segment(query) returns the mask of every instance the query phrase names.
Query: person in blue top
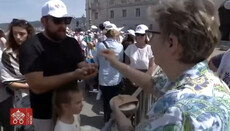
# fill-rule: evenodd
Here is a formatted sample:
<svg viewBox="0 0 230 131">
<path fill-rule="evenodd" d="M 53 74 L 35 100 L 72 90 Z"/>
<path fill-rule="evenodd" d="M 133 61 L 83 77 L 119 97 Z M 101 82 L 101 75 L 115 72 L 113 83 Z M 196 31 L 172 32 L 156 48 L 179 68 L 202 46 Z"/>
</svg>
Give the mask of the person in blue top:
<svg viewBox="0 0 230 131">
<path fill-rule="evenodd" d="M 118 129 L 124 131 L 180 131 L 202 131 L 206 130 L 213 131 L 230 131 L 230 91 L 227 85 L 208 68 L 208 64 L 206 60 L 213 51 L 220 38 L 218 11 L 212 0 L 161 0 L 159 4 L 151 11 L 154 12 L 153 18 L 157 21 L 158 27 L 154 31 L 150 31 L 152 35 L 150 42 L 155 59 L 155 63 L 161 67 L 165 75 L 159 74 L 152 78 L 150 75 L 140 72 L 117 60 L 112 50 L 103 50 L 101 53 L 110 63 L 114 67 L 120 71 L 123 75 L 127 77 L 145 90 L 149 90 L 157 99 L 148 112 L 146 120 L 142 121 L 135 127 L 132 126 L 131 122 L 119 109 L 117 101 L 112 102 L 112 108 L 118 125 Z"/>
<path fill-rule="evenodd" d="M 99 67 L 99 74 L 98 78 L 99 80 L 99 85 L 102 92 L 104 105 L 104 120 L 107 121 L 109 120 L 111 111 L 109 103 L 110 99 L 115 96 L 118 95 L 123 85 L 122 82 L 122 76 L 120 72 L 116 69 L 111 66 L 108 61 L 105 60 L 104 57 L 97 55 L 94 58 Z M 116 56 L 116 59 L 121 62 L 123 61 L 123 48 L 122 44 L 117 42 L 116 39 L 119 35 L 120 34 L 115 24 L 110 24 L 106 26 L 105 29 L 107 31 L 105 35 L 106 35 L 107 39 L 104 41 L 96 45 L 96 50 L 99 54 L 100 51 L 108 48 L 114 51 Z"/>
</svg>

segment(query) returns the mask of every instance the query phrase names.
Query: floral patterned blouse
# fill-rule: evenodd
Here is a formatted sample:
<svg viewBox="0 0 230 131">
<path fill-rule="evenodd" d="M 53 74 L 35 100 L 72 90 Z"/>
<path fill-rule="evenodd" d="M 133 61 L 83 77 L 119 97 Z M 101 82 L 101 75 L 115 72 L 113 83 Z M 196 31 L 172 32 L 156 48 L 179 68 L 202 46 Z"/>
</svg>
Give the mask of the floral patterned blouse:
<svg viewBox="0 0 230 131">
<path fill-rule="evenodd" d="M 135 131 L 195 131 L 230 131 L 230 91 L 227 85 L 221 80 L 211 71 L 208 68 L 207 62 L 201 62 L 196 65 L 182 74 L 175 82 L 168 82 L 166 77 L 160 73 L 161 75 L 153 80 L 153 82 L 158 82 L 154 87 L 155 91 L 162 95 L 158 99 L 152 106 L 147 115 L 149 119 L 142 122 L 136 127 Z"/>
</svg>

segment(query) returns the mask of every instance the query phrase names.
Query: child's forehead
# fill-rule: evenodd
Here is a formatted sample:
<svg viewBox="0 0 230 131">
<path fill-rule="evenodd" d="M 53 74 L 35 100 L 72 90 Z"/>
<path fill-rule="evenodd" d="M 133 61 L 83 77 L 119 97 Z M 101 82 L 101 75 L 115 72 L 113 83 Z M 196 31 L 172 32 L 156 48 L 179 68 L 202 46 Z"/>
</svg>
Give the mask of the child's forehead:
<svg viewBox="0 0 230 131">
<path fill-rule="evenodd" d="M 80 91 L 76 92 L 71 92 L 71 94 L 72 98 L 79 99 L 81 99 L 83 97 L 83 93 Z"/>
</svg>

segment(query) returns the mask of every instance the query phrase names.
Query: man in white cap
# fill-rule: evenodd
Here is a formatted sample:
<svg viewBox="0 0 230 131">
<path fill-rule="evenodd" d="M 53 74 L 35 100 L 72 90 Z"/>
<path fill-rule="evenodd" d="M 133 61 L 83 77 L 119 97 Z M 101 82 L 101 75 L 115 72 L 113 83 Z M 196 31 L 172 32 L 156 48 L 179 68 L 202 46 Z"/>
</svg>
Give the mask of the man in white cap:
<svg viewBox="0 0 230 131">
<path fill-rule="evenodd" d="M 65 4 L 60 0 L 49 0 L 43 5 L 42 10 L 42 16 L 41 21 L 45 29 L 45 31 L 36 35 L 30 39 L 21 46 L 19 60 L 20 58 L 20 69 L 21 73 L 25 75 L 26 80 L 30 87 L 30 96 L 31 106 L 33 110 L 33 124 L 36 131 L 53 131 L 53 126 L 51 118 L 52 116 L 52 96 L 55 89 L 67 83 L 81 79 L 86 79 L 88 75 L 95 71 L 95 65 L 90 65 L 84 62 L 85 59 L 82 53 L 80 46 L 74 38 L 68 37 L 66 35 L 66 30 L 67 24 L 70 24 L 71 18 L 68 14 Z"/>
</svg>

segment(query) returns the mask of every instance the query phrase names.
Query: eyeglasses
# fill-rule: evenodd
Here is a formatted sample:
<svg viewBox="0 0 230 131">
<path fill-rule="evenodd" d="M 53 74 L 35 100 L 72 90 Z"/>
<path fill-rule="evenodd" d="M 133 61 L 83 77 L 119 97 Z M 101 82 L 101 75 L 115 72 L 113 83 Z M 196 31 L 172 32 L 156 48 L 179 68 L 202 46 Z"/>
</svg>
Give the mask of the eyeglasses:
<svg viewBox="0 0 230 131">
<path fill-rule="evenodd" d="M 17 25 L 22 24 L 27 25 L 29 23 L 27 21 L 22 19 L 18 19 L 14 18 L 11 23 L 12 24 Z"/>
<path fill-rule="evenodd" d="M 158 34 L 158 35 L 162 33 L 158 31 L 148 30 L 146 30 L 146 32 L 147 36 L 151 39 L 153 36 L 154 38 L 154 35 Z"/>
<path fill-rule="evenodd" d="M 135 33 L 135 36 L 142 36 L 142 37 L 146 35 L 144 34 Z"/>
<path fill-rule="evenodd" d="M 53 23 L 58 25 L 59 24 L 63 23 L 63 22 L 67 25 L 71 23 L 72 17 L 67 17 L 57 18 L 52 16 L 48 16 L 48 18 L 52 19 Z"/>
<path fill-rule="evenodd" d="M 162 33 L 158 31 L 146 30 L 146 33 L 156 34 L 160 34 Z"/>
</svg>

